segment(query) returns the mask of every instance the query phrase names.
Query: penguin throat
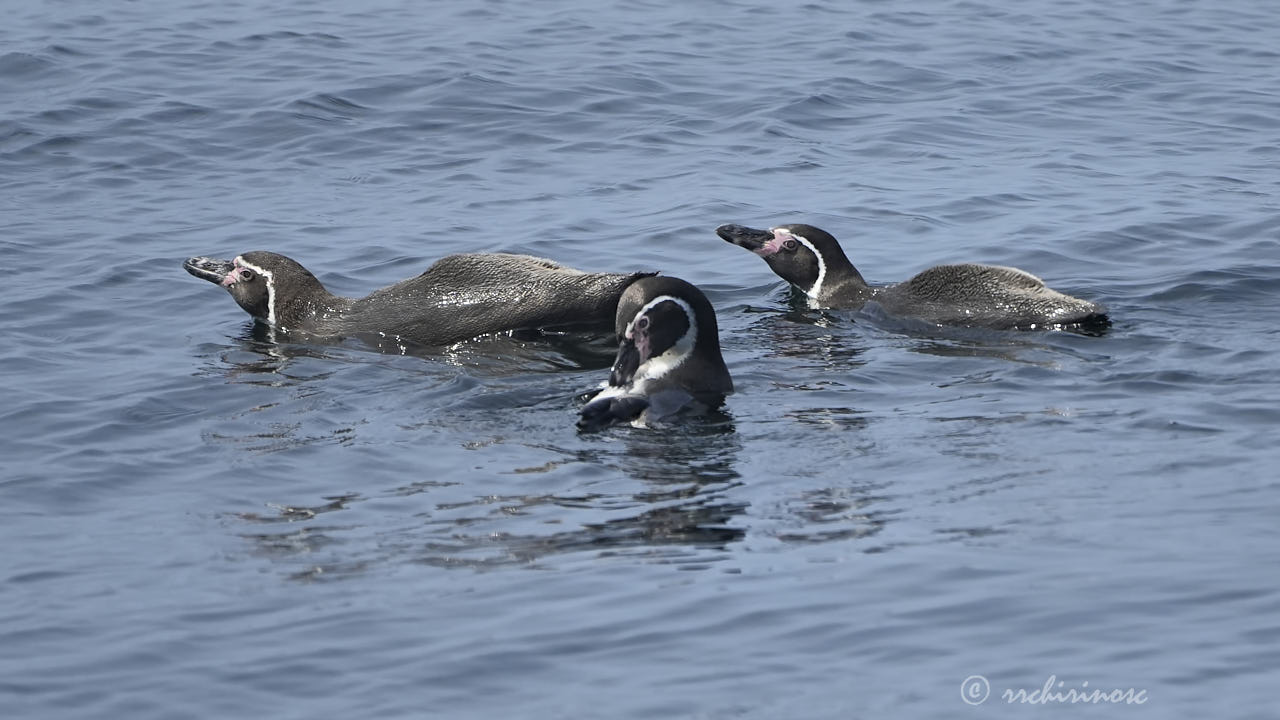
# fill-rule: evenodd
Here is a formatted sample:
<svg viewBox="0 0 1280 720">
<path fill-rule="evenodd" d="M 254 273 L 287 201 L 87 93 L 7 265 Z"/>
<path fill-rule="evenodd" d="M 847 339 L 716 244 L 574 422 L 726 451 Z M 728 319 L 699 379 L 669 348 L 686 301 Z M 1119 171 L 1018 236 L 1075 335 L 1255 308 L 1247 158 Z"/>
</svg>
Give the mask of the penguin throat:
<svg viewBox="0 0 1280 720">
<path fill-rule="evenodd" d="M 814 244 L 805 237 L 794 234 L 790 235 L 794 239 L 814 254 L 818 268 L 817 276 L 811 287 L 807 289 L 801 288 L 811 299 L 818 300 L 820 296 L 827 271 L 825 260 Z"/>
<path fill-rule="evenodd" d="M 268 325 L 275 327 L 277 323 L 276 300 L 276 290 L 274 280 L 274 276 L 271 271 L 255 265 L 246 261 L 241 257 L 235 257 L 235 264 L 253 271 L 262 277 L 266 283 L 267 293 L 267 307 L 268 311 L 266 319 L 264 318 Z"/>
<path fill-rule="evenodd" d="M 683 335 L 675 344 L 660 355 L 645 362 L 637 370 L 636 381 L 645 381 L 658 379 L 672 372 L 686 361 L 692 354 L 695 343 L 696 325 L 691 325 L 690 330 Z"/>
</svg>

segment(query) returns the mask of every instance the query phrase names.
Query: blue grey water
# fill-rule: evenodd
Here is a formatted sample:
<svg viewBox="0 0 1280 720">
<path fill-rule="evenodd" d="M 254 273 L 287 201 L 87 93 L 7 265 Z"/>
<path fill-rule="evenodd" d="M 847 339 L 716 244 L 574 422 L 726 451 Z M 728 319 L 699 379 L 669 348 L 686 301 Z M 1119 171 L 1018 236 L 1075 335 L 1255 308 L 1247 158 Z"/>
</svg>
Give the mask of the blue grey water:
<svg viewBox="0 0 1280 720">
<path fill-rule="evenodd" d="M 0 707 L 12 718 L 618 717 L 879 718 L 1025 717 L 1009 690 L 1131 689 L 1147 702 L 1101 711 L 1116 717 L 1275 717 L 1280 645 L 1280 371 L 1280 21 L 1266 3 L 1084 0 L 754 3 L 733 1 L 363 2 L 6 2 L 0 33 L 0 333 Z M 271 342 L 220 289 L 182 272 L 184 257 L 270 249 L 300 259 L 338 293 L 362 295 L 457 251 L 526 251 L 592 270 L 660 269 L 702 286 L 718 310 L 726 359 L 738 385 L 722 416 L 583 436 L 573 426 L 583 395 L 608 375 L 608 338 L 486 339 L 436 353 L 386 354 L 358 346 Z M 714 236 L 722 223 L 809 222 L 834 232 L 870 281 L 891 283 L 938 262 L 977 261 L 1021 267 L 1061 290 L 1109 305 L 1115 323 L 1105 335 L 936 331 L 800 307 L 760 260 Z M 991 694 L 978 710 L 966 705 L 961 684 L 980 674 Z"/>
</svg>

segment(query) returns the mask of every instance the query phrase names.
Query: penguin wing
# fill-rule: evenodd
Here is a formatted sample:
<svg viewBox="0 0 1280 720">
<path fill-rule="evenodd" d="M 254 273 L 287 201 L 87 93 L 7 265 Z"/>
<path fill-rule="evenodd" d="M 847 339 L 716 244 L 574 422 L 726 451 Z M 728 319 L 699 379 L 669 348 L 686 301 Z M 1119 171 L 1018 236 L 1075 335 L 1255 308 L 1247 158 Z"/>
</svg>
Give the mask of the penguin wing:
<svg viewBox="0 0 1280 720">
<path fill-rule="evenodd" d="M 582 410 L 576 426 L 581 430 L 588 431 L 598 430 L 611 425 L 636 420 L 649 406 L 649 398 L 641 395 L 615 395 L 603 392 L 581 409 Z"/>
<path fill-rule="evenodd" d="M 682 388 L 671 387 L 646 395 L 623 394 L 619 395 L 604 391 L 583 408 L 577 424 L 580 430 L 598 430 L 614 424 L 629 423 L 642 419 L 645 423 L 658 421 L 678 413 L 693 404 L 697 397 Z"/>
<path fill-rule="evenodd" d="M 653 421 L 660 420 L 683 410 L 688 407 L 696 400 L 695 396 L 682 388 L 672 387 L 653 393 L 648 396 L 649 403 L 646 415 L 646 420 Z M 724 396 L 720 396 L 721 401 Z"/>
</svg>

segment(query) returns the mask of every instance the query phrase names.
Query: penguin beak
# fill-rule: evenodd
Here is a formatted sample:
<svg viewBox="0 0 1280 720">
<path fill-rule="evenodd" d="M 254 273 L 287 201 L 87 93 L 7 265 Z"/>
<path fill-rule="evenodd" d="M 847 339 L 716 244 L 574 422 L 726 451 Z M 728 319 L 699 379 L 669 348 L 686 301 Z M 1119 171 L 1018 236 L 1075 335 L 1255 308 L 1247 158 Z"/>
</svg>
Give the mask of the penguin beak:
<svg viewBox="0 0 1280 720">
<path fill-rule="evenodd" d="M 716 233 L 724 240 L 763 256 L 769 254 L 768 249 L 769 243 L 776 237 L 772 231 L 760 230 L 734 224 L 726 224 L 716 228 Z"/>
<path fill-rule="evenodd" d="M 641 353 L 633 339 L 624 339 L 621 343 L 612 370 L 609 382 L 610 386 L 621 387 L 628 385 L 633 379 L 641 363 Z"/>
<path fill-rule="evenodd" d="M 202 257 L 194 257 L 187 260 L 183 263 L 184 269 L 192 275 L 216 284 L 221 285 L 226 277 L 234 268 L 233 261 Z"/>
</svg>

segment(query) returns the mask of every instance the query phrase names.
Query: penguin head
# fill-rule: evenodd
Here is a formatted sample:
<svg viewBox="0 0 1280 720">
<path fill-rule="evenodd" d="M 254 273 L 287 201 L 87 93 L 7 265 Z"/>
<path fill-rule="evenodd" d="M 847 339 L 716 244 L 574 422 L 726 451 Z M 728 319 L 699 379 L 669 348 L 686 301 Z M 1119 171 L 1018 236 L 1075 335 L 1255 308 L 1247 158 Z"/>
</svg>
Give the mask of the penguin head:
<svg viewBox="0 0 1280 720">
<path fill-rule="evenodd" d="M 238 256 L 231 261 L 201 257 L 191 258 L 184 263 L 184 268 L 193 275 L 217 284 L 227 289 L 240 307 L 257 319 L 275 327 L 285 328 L 286 324 L 297 321 L 309 295 L 319 298 L 329 296 L 320 281 L 300 264 L 288 257 L 267 251 L 251 251 Z"/>
<path fill-rule="evenodd" d="M 766 231 L 727 223 L 717 228 L 716 232 L 722 239 L 761 255 L 776 274 L 801 290 L 814 300 L 818 300 L 834 275 L 840 275 L 839 280 L 854 279 L 861 284 L 862 279 L 845 255 L 837 240 L 824 230 L 805 224 L 792 224 L 777 226 Z"/>
<path fill-rule="evenodd" d="M 681 365 L 696 352 L 719 357 L 720 351 L 714 311 L 705 296 L 693 285 L 677 278 L 658 276 L 642 278 L 631 284 L 619 300 L 616 318 L 616 330 L 619 342 L 619 349 L 608 384 L 615 387 L 629 386 L 638 381 L 663 377 Z"/>
</svg>

